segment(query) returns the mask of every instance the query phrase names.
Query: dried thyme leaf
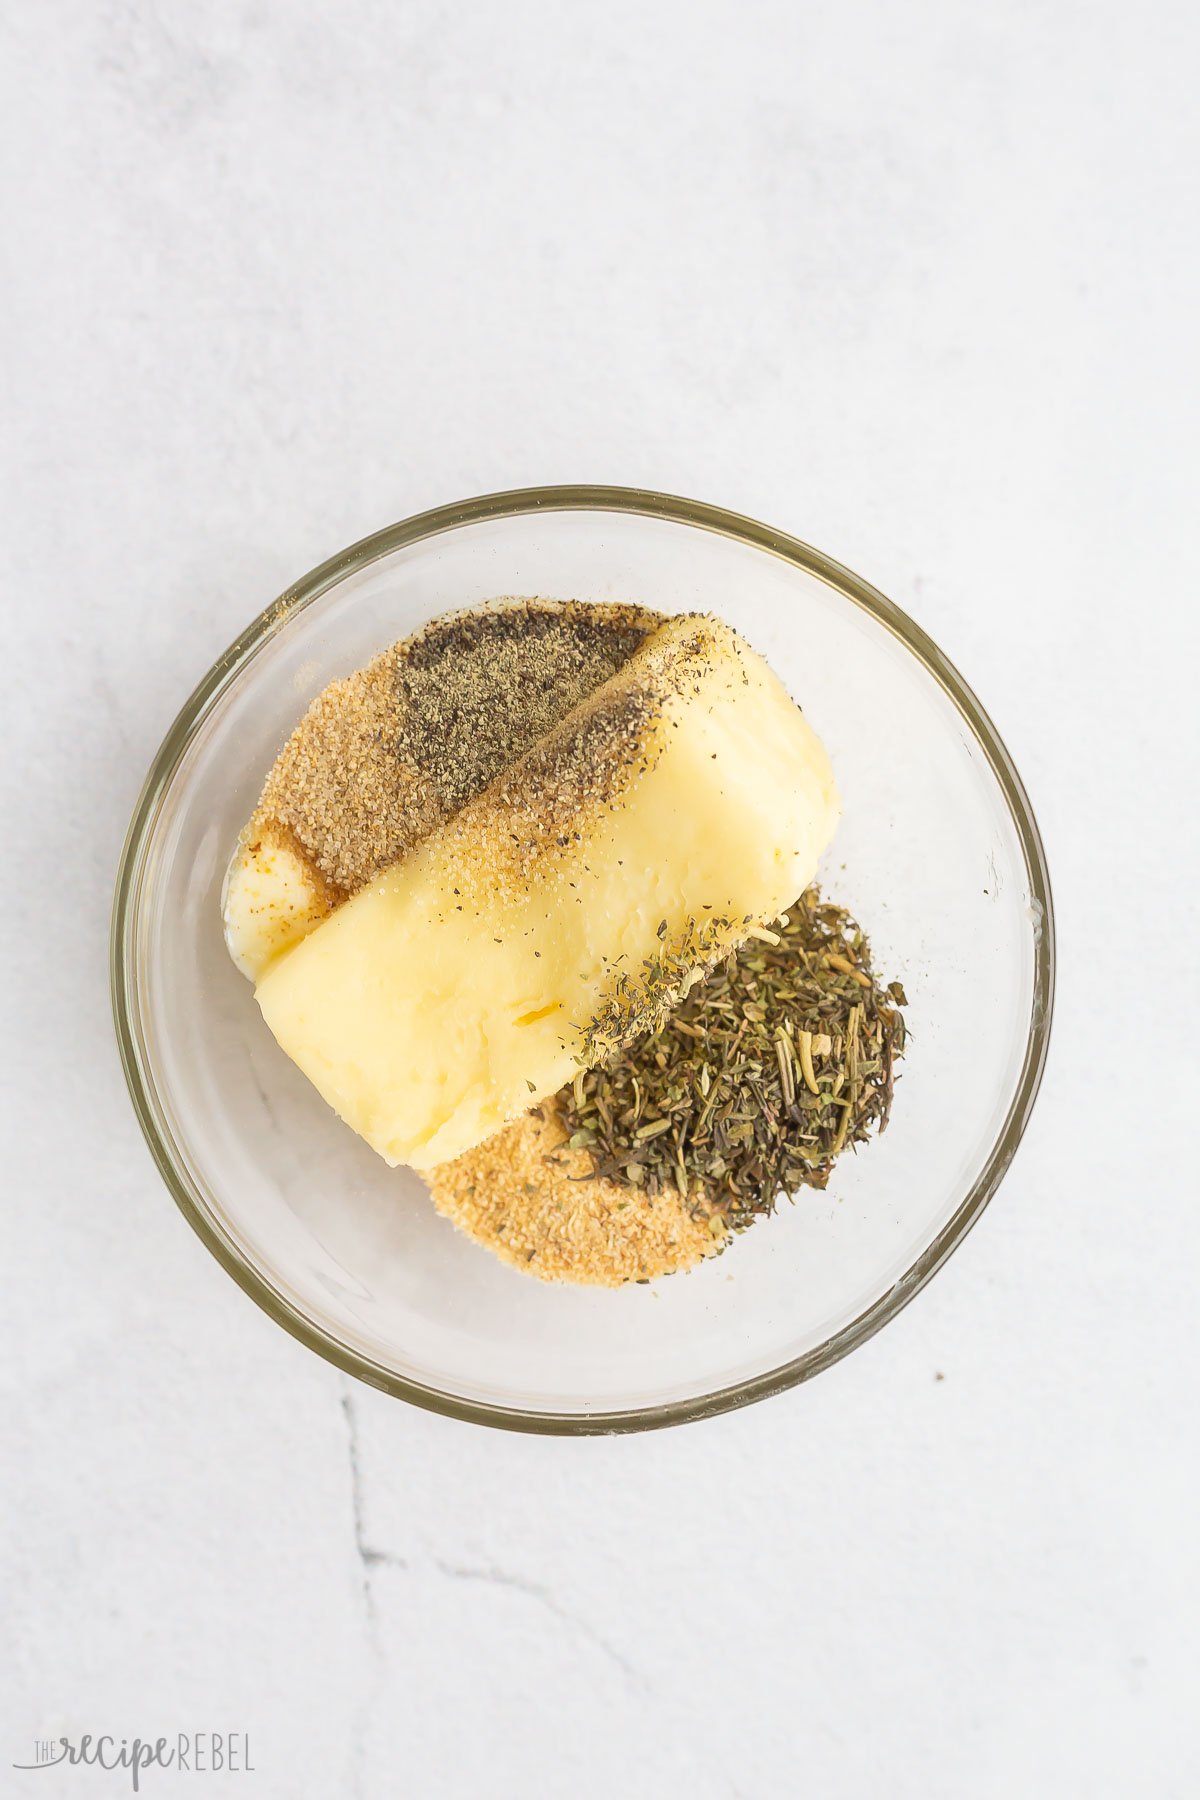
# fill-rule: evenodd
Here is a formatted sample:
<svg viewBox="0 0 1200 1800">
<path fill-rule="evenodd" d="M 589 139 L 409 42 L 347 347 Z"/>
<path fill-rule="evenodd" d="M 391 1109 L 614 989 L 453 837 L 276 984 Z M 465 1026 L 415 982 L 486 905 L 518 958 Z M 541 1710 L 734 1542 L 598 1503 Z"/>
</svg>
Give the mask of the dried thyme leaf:
<svg viewBox="0 0 1200 1800">
<path fill-rule="evenodd" d="M 572 1143 L 587 1150 L 596 1176 L 637 1188 L 649 1198 L 669 1188 L 681 1193 L 696 1216 L 716 1216 L 732 1231 L 773 1210 L 778 1193 L 825 1186 L 837 1154 L 887 1126 L 898 1059 L 904 1051 L 903 987 L 878 984 L 871 969 L 869 944 L 853 918 L 810 888 L 775 930 L 756 928 L 736 952 L 726 950 L 730 921 L 709 919 L 672 938 L 660 927 L 660 946 L 638 974 L 618 976 L 604 1010 L 587 1034 L 590 1053 L 608 1048 L 608 1059 L 574 1077 L 557 1102 Z M 716 960 L 700 980 L 694 971 L 707 957 Z"/>
</svg>

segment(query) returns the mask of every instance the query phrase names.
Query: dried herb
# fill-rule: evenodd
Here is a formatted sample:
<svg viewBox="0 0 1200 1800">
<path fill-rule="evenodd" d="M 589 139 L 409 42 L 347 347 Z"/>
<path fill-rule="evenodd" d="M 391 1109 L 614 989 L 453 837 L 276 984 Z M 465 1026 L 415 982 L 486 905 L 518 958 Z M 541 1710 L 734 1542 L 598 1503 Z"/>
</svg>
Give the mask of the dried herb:
<svg viewBox="0 0 1200 1800">
<path fill-rule="evenodd" d="M 648 1196 L 673 1187 L 706 1214 L 717 1208 L 727 1227 L 737 1230 L 773 1210 L 778 1193 L 826 1185 L 836 1156 L 888 1124 L 897 1059 L 904 1053 L 905 1029 L 899 1008 L 908 1003 L 898 982 L 882 987 L 872 972 L 868 941 L 845 909 L 823 901 L 813 887 L 795 905 L 777 930 L 760 929 L 689 989 L 668 1017 L 561 1091 L 557 1103 L 573 1149 L 587 1149 L 595 1175 L 637 1188 Z M 665 955 L 659 967 L 621 992 L 627 1021 L 652 993 L 660 999 L 680 964 Z M 613 1017 L 595 1034 L 597 1043 L 618 1023 Z"/>
<path fill-rule="evenodd" d="M 677 1006 L 729 942 L 733 932 L 730 920 L 713 916 L 699 923 L 689 919 L 682 930 L 670 935 L 665 918 L 657 927 L 657 949 L 636 969 L 610 968 L 607 992 L 595 1016 L 583 1028 L 583 1060 L 588 1063 L 604 1062 L 622 1046 L 658 1027 Z"/>
</svg>

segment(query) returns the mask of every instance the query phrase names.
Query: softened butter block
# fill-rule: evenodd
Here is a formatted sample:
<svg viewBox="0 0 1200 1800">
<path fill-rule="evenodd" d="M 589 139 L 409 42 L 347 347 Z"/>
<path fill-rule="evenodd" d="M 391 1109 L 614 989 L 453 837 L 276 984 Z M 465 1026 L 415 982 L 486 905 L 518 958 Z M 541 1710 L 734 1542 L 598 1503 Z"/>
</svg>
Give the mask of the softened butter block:
<svg viewBox="0 0 1200 1800">
<path fill-rule="evenodd" d="M 254 980 L 271 961 L 306 935 L 327 917 L 332 905 L 319 877 L 295 850 L 282 843 L 251 833 L 245 835 L 228 873 L 223 898 L 223 923 L 231 956 L 242 973 Z"/>
</svg>

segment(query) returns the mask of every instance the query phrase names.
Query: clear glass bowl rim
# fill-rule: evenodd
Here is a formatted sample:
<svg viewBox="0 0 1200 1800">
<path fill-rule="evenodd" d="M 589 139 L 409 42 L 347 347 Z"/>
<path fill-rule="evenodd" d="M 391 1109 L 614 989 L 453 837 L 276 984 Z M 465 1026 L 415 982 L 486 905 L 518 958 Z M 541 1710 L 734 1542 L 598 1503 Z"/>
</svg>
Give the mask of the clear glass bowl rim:
<svg viewBox="0 0 1200 1800">
<path fill-rule="evenodd" d="M 874 587 L 821 552 L 794 537 L 717 506 L 647 490 L 595 485 L 564 485 L 520 489 L 491 494 L 426 511 L 369 535 L 312 570 L 267 607 L 216 661 L 181 708 L 153 762 L 131 818 L 119 865 L 111 925 L 110 968 L 114 1020 L 122 1065 L 138 1122 L 164 1181 L 185 1218 L 223 1268 L 275 1322 L 335 1366 L 383 1391 L 443 1415 L 515 1430 L 552 1435 L 589 1435 L 657 1428 L 716 1415 L 786 1390 L 826 1369 L 871 1337 L 919 1292 L 963 1240 L 994 1194 L 1018 1149 L 1040 1086 L 1051 1032 L 1055 971 L 1054 917 L 1048 870 L 1038 827 L 1020 776 L 988 715 L 960 674 L 916 623 Z M 402 547 L 487 520 L 570 509 L 633 514 L 712 531 L 778 557 L 817 577 L 882 623 L 921 662 L 953 703 L 1000 784 L 1022 847 L 1032 903 L 1040 909 L 1042 929 L 1035 937 L 1034 997 L 1018 1089 L 980 1174 L 936 1237 L 894 1286 L 822 1345 L 773 1370 L 705 1395 L 634 1409 L 581 1414 L 530 1410 L 473 1400 L 411 1381 L 361 1355 L 303 1314 L 250 1263 L 210 1210 L 174 1144 L 160 1109 L 137 1024 L 134 936 L 145 856 L 163 796 L 196 731 L 225 691 L 290 618 L 348 576 Z"/>
</svg>

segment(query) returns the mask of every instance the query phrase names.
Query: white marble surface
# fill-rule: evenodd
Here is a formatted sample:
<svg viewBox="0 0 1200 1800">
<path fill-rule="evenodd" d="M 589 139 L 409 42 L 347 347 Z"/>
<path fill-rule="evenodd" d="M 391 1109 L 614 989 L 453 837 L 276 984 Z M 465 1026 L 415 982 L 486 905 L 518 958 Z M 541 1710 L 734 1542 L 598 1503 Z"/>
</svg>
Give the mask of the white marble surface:
<svg viewBox="0 0 1200 1800">
<path fill-rule="evenodd" d="M 248 1730 L 255 1774 L 197 1779 L 200 1792 L 296 1796 L 874 1797 L 1177 1796 L 1196 1793 L 1195 1273 L 1200 1231 L 1186 1113 L 1195 1096 L 1196 317 L 1194 7 L 1097 3 L 563 6 L 256 0 L 11 3 L 3 16 L 3 566 L 5 675 L 0 781 L 10 878 L 3 941 L 4 1293 L 0 1790 L 44 1796 L 128 1791 L 119 1774 L 9 1771 L 46 1734 Z M 111 1043 L 106 963 L 107 906 L 122 832 L 145 768 L 184 694 L 234 633 L 296 574 L 369 529 L 438 501 L 526 482 L 587 479 L 659 486 L 745 509 L 824 546 L 911 609 L 975 683 L 1026 776 L 1048 840 L 1063 958 L 1056 1037 L 1039 1111 L 1001 1196 L 935 1284 L 873 1343 L 814 1384 L 738 1415 L 647 1438 L 568 1442 L 506 1436 L 429 1417 L 351 1383 L 271 1326 L 210 1259 L 173 1209 L 137 1134 Z M 142 1792 L 178 1792 L 179 1775 L 148 1774 Z"/>
</svg>

